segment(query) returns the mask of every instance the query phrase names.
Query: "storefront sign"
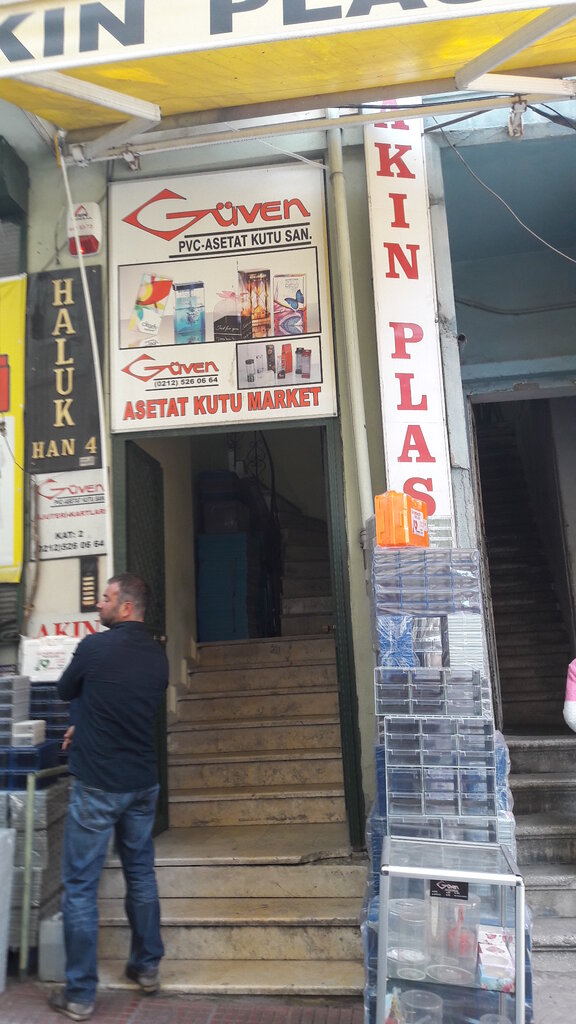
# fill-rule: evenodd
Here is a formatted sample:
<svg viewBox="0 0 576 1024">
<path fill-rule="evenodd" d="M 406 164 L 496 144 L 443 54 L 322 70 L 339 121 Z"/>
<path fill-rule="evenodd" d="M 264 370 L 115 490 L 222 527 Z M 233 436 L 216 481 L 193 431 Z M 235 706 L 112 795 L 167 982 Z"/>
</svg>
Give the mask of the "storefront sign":
<svg viewBox="0 0 576 1024">
<path fill-rule="evenodd" d="M 18 583 L 22 572 L 23 538 L 24 384 L 24 340 L 26 281 L 23 276 L 0 280 L 0 526 L 0 583 Z"/>
<path fill-rule="evenodd" d="M 196 426 L 285 420 L 336 415 L 336 403 L 327 272 L 323 170 L 300 165 L 112 184 L 110 202 L 111 415 L 113 432 Z"/>
<path fill-rule="evenodd" d="M 0 22 L 0 76 L 26 72 L 96 64 L 101 62 L 194 51 L 226 46 L 281 40 L 300 36 L 347 32 L 510 11 L 542 8 L 540 0 L 388 0 L 344 0 L 340 4 L 329 0 L 193 0 L 171 0 L 169 8 L 163 0 L 111 0 L 96 3 L 91 0 L 66 0 L 58 5 L 52 0 L 2 3 Z M 567 0 L 547 0 L 545 8 L 562 6 Z"/>
<path fill-rule="evenodd" d="M 27 427 L 26 468 L 31 473 L 55 473 L 83 469 L 96 469 L 102 467 L 95 373 L 84 297 L 79 269 L 65 270 L 35 274 L 29 278 L 27 309 L 27 350 L 26 363 Z M 92 266 L 87 272 L 98 340 L 102 338 L 101 268 Z"/>
<path fill-rule="evenodd" d="M 415 119 L 377 124 L 366 129 L 365 140 L 368 186 L 371 210 L 371 238 L 387 485 L 388 489 L 406 493 L 426 502 L 429 516 L 452 516 L 451 485 L 436 304 L 435 283 L 422 138 L 422 121 Z"/>
<path fill-rule="evenodd" d="M 36 506 L 35 527 L 38 533 L 37 551 L 39 559 L 54 559 L 103 554 L 106 548 L 105 521 L 107 507 L 105 491 L 101 470 L 84 470 L 73 473 L 57 473 L 53 475 L 35 477 Z M 34 542 L 31 543 L 31 554 L 34 555 Z"/>
</svg>

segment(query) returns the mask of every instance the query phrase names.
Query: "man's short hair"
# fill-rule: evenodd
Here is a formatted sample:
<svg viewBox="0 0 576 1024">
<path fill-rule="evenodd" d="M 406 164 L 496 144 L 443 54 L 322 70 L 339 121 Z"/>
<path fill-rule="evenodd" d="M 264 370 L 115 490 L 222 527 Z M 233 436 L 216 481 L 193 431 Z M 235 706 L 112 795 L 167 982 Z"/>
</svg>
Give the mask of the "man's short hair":
<svg viewBox="0 0 576 1024">
<path fill-rule="evenodd" d="M 144 618 L 148 606 L 150 594 L 150 590 L 146 582 L 138 575 L 131 573 L 123 573 L 112 576 L 108 581 L 109 584 L 118 584 L 118 594 L 120 602 L 127 600 L 131 601 L 136 612 Z"/>
</svg>

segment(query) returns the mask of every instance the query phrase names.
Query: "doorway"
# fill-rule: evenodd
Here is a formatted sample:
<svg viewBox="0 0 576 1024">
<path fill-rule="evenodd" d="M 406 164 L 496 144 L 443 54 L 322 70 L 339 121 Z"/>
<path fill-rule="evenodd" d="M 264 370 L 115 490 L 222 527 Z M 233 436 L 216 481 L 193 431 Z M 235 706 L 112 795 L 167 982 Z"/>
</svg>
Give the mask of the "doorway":
<svg viewBox="0 0 576 1024">
<path fill-rule="evenodd" d="M 362 846 L 364 823 L 347 571 L 347 545 L 344 519 L 341 454 L 338 421 L 330 420 L 322 424 L 242 430 L 139 437 L 135 442 L 116 438 L 115 475 L 119 491 L 126 486 L 126 445 L 134 442 L 161 465 L 164 479 L 164 545 L 166 568 L 166 633 L 173 680 L 168 703 L 168 729 L 178 713 L 178 695 L 187 684 L 187 665 L 194 660 L 203 645 L 306 635 L 329 636 L 335 647 L 345 798 L 351 840 L 355 846 Z M 221 568 L 204 560 L 205 550 L 221 555 L 224 547 L 244 546 L 248 533 L 257 550 L 251 562 L 244 547 L 245 566 L 240 576 L 238 558 L 233 552 L 227 571 L 233 574 L 223 581 Z M 117 552 L 127 531 L 120 521 L 125 502 L 116 503 Z M 231 595 L 235 599 L 224 614 L 213 615 Z"/>
<path fill-rule="evenodd" d="M 573 563 L 570 538 L 574 529 L 574 513 L 571 498 L 570 445 L 564 424 L 576 418 L 576 398 L 499 402 L 484 402 L 473 405 L 486 555 L 492 603 L 497 672 L 504 730 L 525 733 L 565 733 L 562 713 L 567 665 L 574 655 L 574 608 Z"/>
</svg>

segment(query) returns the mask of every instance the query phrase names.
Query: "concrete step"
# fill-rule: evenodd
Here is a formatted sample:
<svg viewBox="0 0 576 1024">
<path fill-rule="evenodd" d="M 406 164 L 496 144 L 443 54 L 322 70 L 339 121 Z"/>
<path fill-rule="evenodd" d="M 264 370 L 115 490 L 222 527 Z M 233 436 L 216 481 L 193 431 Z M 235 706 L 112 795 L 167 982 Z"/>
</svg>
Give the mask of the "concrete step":
<svg viewBox="0 0 576 1024">
<path fill-rule="evenodd" d="M 509 727 L 519 728 L 531 726 L 537 719 L 541 728 L 546 727 L 552 728 L 558 723 L 562 713 L 562 702 L 554 701 L 538 701 L 534 700 L 514 701 L 509 702 L 503 694 L 502 700 L 504 711 L 504 717 Z"/>
<path fill-rule="evenodd" d="M 162 934 L 168 960 L 305 960 L 362 960 L 362 946 L 358 919 L 361 902 L 357 899 L 336 898 L 304 899 L 201 899 L 174 898 L 161 900 Z M 130 935 L 123 900 L 99 900 L 99 952 L 113 959 L 120 959 L 129 947 Z"/>
<path fill-rule="evenodd" d="M 299 543 L 283 543 L 283 563 L 287 565 L 294 562 L 298 562 L 329 563 L 329 554 L 327 540 L 320 540 L 317 544 Z"/>
<path fill-rule="evenodd" d="M 514 799 L 514 814 L 526 815 L 550 811 L 576 810 L 576 775 L 571 772 L 546 772 L 539 774 L 510 775 L 510 785 Z"/>
<path fill-rule="evenodd" d="M 290 598 L 286 597 L 282 597 L 282 615 L 312 615 L 333 614 L 334 604 L 333 599 L 331 595 L 309 597 L 299 596 Z"/>
<path fill-rule="evenodd" d="M 296 718 L 261 720 L 256 727 L 251 720 L 220 721 L 217 727 L 210 723 L 176 723 L 170 727 L 168 738 L 168 754 L 181 755 L 186 753 L 225 752 L 253 749 L 256 737 L 262 750 L 278 750 L 304 748 L 311 746 L 330 747 L 340 746 L 340 725 L 338 716 L 330 717 L 309 715 Z"/>
<path fill-rule="evenodd" d="M 316 688 L 308 690 L 300 689 L 294 693 L 288 691 L 219 693 L 188 693 L 179 698 L 177 704 L 178 722 L 217 722 L 223 719 L 240 718 L 253 720 L 256 727 L 259 720 L 274 718 L 291 718 L 302 715 L 327 715 L 332 716 L 338 713 L 338 691 L 334 688 L 323 690 Z"/>
<path fill-rule="evenodd" d="M 361 960 L 311 960 L 306 957 L 302 961 L 281 959 L 275 960 L 177 960 L 163 959 L 161 967 L 161 984 L 163 993 L 191 993 L 214 996 L 303 996 L 311 997 L 360 996 L 364 986 L 364 968 Z M 98 958 L 100 988 L 134 990 L 134 985 L 124 977 L 125 949 L 117 960 Z"/>
<path fill-rule="evenodd" d="M 550 626 L 546 629 L 536 629 L 527 623 L 516 629 L 507 621 L 507 632 L 499 636 L 499 647 L 505 654 L 512 647 L 522 644 L 526 645 L 531 653 L 533 648 L 544 653 L 548 653 L 552 650 L 559 649 L 563 652 L 568 647 L 567 634 L 563 626 Z M 495 618 L 497 628 L 499 619 Z"/>
<path fill-rule="evenodd" d="M 517 861 L 520 866 L 539 864 L 573 864 L 576 860 L 576 813 L 568 814 L 564 812 L 548 812 L 544 813 L 516 816 Z"/>
<path fill-rule="evenodd" d="M 203 669 L 197 668 L 195 663 L 190 663 L 188 674 L 189 691 L 196 693 L 264 691 L 271 692 L 276 689 L 280 692 L 289 690 L 293 692 L 300 688 L 309 689 L 337 686 L 337 675 L 335 661 L 316 663 L 308 661 L 304 664 L 273 667 L 252 667 L 236 668 L 232 667 L 222 668 L 217 666 Z"/>
<path fill-rule="evenodd" d="M 536 916 L 533 920 L 532 934 L 533 950 L 533 971 L 561 969 L 572 973 L 576 972 L 576 916 L 555 918 Z"/>
<path fill-rule="evenodd" d="M 328 547 L 328 536 L 326 524 L 310 525 L 305 523 L 295 524 L 284 527 L 281 527 L 281 535 L 285 547 L 300 546 L 322 546 L 326 551 Z"/>
<path fill-rule="evenodd" d="M 331 595 L 331 580 L 329 576 L 325 577 L 301 578 L 284 576 L 282 583 L 282 593 L 284 598 L 324 596 Z"/>
<path fill-rule="evenodd" d="M 315 864 L 284 865 L 274 864 L 247 865 L 234 863 L 205 865 L 188 864 L 184 856 L 182 863 L 156 864 L 156 872 L 160 896 L 167 899 L 172 897 L 214 899 L 257 898 L 261 899 L 341 897 L 362 900 L 366 883 L 367 865 L 364 861 L 356 863 Z M 101 899 L 123 899 L 125 890 L 123 875 L 117 862 L 111 862 L 103 873 L 100 890 Z M 185 828 L 171 831 L 186 833 Z"/>
<path fill-rule="evenodd" d="M 297 635 L 298 636 L 304 635 L 308 633 L 315 634 L 319 632 L 331 633 L 335 619 L 335 613 L 330 613 L 303 615 L 287 615 L 283 614 L 281 617 L 281 632 L 284 637 Z"/>
<path fill-rule="evenodd" d="M 335 661 L 334 639 L 325 635 L 307 636 L 303 638 L 294 637 L 288 638 L 279 637 L 197 645 L 197 664 L 200 669 L 232 667 L 236 669 L 303 665 L 324 662 L 329 663 Z"/>
<path fill-rule="evenodd" d="M 283 579 L 291 578 L 304 579 L 318 579 L 322 578 L 327 579 L 331 579 L 331 570 L 329 561 L 314 560 L 304 558 L 296 560 L 297 559 L 285 560 L 283 567 Z"/>
<path fill-rule="evenodd" d="M 342 759 L 340 747 L 328 748 L 315 748 L 311 750 L 285 750 L 279 758 L 277 751 L 255 750 L 214 754 L 169 756 L 169 782 L 171 789 L 206 787 L 215 786 L 219 788 L 244 785 L 259 786 L 266 784 L 290 786 L 315 782 L 342 785 Z"/>
<path fill-rule="evenodd" d="M 561 678 L 563 673 L 565 680 L 568 653 L 559 652 L 554 648 L 547 652 L 543 651 L 525 652 L 522 645 L 509 648 L 499 657 L 500 675 L 519 678 L 522 667 L 526 673 L 532 673 L 537 670 L 547 677 L 552 678 Z"/>
<path fill-rule="evenodd" d="M 512 774 L 529 773 L 576 771 L 576 734 L 569 732 L 566 728 L 566 735 L 542 736 L 530 736 L 514 735 L 511 731 L 505 730 L 505 739 L 509 750 Z"/>
<path fill-rule="evenodd" d="M 169 789 L 169 819 L 172 827 L 195 827 L 221 825 L 241 825 L 314 822 L 342 822 L 346 820 L 343 786 L 314 783 L 310 785 L 297 785 L 290 787 L 283 785 L 264 785 L 257 787 L 235 787 L 228 789 L 205 788 L 195 789 Z"/>
<path fill-rule="evenodd" d="M 526 865 L 522 870 L 526 888 L 526 900 L 535 917 L 576 917 L 576 865 L 541 864 L 543 865 Z"/>
</svg>

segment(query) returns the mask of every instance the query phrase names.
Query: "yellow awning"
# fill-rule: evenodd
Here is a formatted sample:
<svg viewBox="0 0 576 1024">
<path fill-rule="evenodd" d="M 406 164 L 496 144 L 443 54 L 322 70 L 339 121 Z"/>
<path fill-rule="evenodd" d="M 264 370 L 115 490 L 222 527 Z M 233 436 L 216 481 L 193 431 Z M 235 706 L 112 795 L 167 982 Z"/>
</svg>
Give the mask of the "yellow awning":
<svg viewBox="0 0 576 1024">
<path fill-rule="evenodd" d="M 576 74 L 576 6 L 560 3 L 538 9 L 493 11 L 498 3 L 492 2 L 490 13 L 471 13 L 487 6 L 480 0 L 467 4 L 444 5 L 439 15 L 431 16 L 427 9 L 410 11 L 410 21 L 382 25 L 375 16 L 383 6 L 364 4 L 364 9 L 374 6 L 373 24 L 367 19 L 345 19 L 346 8 L 354 8 L 354 3 L 342 4 L 342 25 L 333 26 L 321 21 L 288 37 L 278 38 L 279 32 L 268 32 L 268 38 L 203 37 L 199 46 L 180 38 L 177 52 L 155 52 L 149 47 L 124 48 L 117 47 L 89 54 L 76 51 L 51 58 L 46 38 L 36 46 L 43 58 L 33 59 L 34 51 L 24 34 L 36 15 L 56 10 L 54 0 L 38 4 L 18 3 L 0 6 L 0 47 L 6 19 L 20 17 L 21 22 L 8 21 L 15 54 L 21 45 L 32 59 L 4 60 L 6 46 L 0 56 L 0 97 L 29 111 L 66 130 L 100 128 L 128 120 L 128 113 L 101 104 L 98 89 L 160 107 L 162 117 L 206 112 L 214 123 L 243 109 L 286 109 L 308 97 L 312 108 L 348 102 L 350 98 L 374 95 L 381 89 L 383 97 L 440 94 L 458 90 L 458 73 L 506 39 L 515 43 L 496 55 L 497 63 L 488 60 L 488 71 L 559 80 Z M 555 17 L 569 18 L 568 22 L 545 32 L 541 38 L 530 39 L 530 26 L 543 23 L 547 10 Z M 173 17 L 180 0 L 164 0 L 165 18 Z M 72 1 L 65 10 L 103 6 Z M 120 0 L 113 0 L 108 6 L 121 13 L 128 10 Z M 48 85 L 32 85 L 44 71 L 48 70 Z M 268 5 L 253 3 L 252 19 Z M 187 10 L 195 9 L 204 0 L 188 0 Z M 73 84 L 80 95 L 66 95 L 67 86 Z M 298 0 L 297 9 L 306 9 L 306 0 Z M 322 0 L 307 1 L 317 8 Z"/>
</svg>

